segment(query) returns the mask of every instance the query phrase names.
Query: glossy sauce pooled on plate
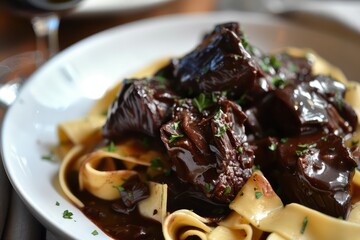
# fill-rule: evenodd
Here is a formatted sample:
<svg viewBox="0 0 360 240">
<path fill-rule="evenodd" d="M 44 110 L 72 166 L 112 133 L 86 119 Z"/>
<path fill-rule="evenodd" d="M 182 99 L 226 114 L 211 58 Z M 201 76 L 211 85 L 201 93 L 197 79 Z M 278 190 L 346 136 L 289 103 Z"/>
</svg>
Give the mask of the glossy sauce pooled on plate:
<svg viewBox="0 0 360 240">
<path fill-rule="evenodd" d="M 350 105 L 343 100 L 347 87 L 330 76 L 313 74 L 311 60 L 305 57 L 295 57 L 285 52 L 267 56 L 250 44 L 237 23 L 224 23 L 216 26 L 213 31 L 205 35 L 202 41 L 194 50 L 182 57 L 174 59 L 150 78 L 124 80 L 121 89 L 109 110 L 106 122 L 102 129 L 102 143 L 97 146 L 118 144 L 127 139 L 134 138 L 138 143 L 137 151 L 155 149 L 163 154 L 164 158 L 153 159 L 149 167 L 139 166 L 134 168 L 138 173 L 126 180 L 124 184 L 118 187 L 120 199 L 113 201 L 101 200 L 86 192 L 80 192 L 77 183 L 69 172 L 68 177 L 72 190 L 85 204 L 83 212 L 102 229 L 111 236 L 120 239 L 126 239 L 130 236 L 135 239 L 162 239 L 161 224 L 140 216 L 136 205 L 149 196 L 148 181 L 166 183 L 168 187 L 167 212 L 173 212 L 179 209 L 189 209 L 211 221 L 215 225 L 230 213 L 229 205 L 239 193 L 256 168 L 260 168 L 284 203 L 297 203 L 334 217 L 347 218 L 351 205 L 351 181 L 358 163 L 357 148 L 347 148 L 343 141 L 355 131 L 358 123 L 357 115 Z M 124 169 L 123 164 L 117 164 L 117 169 Z"/>
</svg>

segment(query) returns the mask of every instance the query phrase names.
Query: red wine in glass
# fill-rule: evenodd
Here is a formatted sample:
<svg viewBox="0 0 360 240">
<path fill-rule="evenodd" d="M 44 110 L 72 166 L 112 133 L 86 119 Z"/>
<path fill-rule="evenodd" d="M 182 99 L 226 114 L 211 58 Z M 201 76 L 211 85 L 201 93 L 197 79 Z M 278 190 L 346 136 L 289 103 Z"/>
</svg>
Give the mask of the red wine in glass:
<svg viewBox="0 0 360 240">
<path fill-rule="evenodd" d="M 2 0 L 7 8 L 13 11 L 21 14 L 30 16 L 39 14 L 52 12 L 53 13 L 61 14 L 70 10 L 74 8 L 80 1 L 81 0 Z"/>
</svg>

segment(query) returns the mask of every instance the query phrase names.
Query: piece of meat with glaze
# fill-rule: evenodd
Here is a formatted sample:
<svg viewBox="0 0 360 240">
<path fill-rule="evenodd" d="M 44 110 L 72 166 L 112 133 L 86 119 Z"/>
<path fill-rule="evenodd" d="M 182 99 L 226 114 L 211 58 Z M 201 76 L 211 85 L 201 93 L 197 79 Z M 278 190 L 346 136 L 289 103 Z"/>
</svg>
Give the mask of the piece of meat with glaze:
<svg viewBox="0 0 360 240">
<path fill-rule="evenodd" d="M 124 80 L 123 84 L 116 99 L 112 104 L 109 110 L 106 122 L 102 129 L 102 133 L 105 138 L 113 140 L 119 139 L 124 133 L 131 132 L 140 132 L 152 137 L 158 137 L 160 134 L 160 128 L 163 123 L 170 119 L 171 115 L 171 107 L 178 97 L 170 88 L 170 83 L 167 79 L 159 77 L 154 77 L 150 79 L 138 79 Z"/>
<path fill-rule="evenodd" d="M 218 97 L 214 103 L 209 96 L 202 94 L 198 98 L 181 100 L 174 109 L 173 119 L 161 127 L 161 138 L 167 148 L 168 154 L 172 162 L 172 167 L 181 181 L 190 183 L 197 189 L 201 191 L 208 197 L 222 203 L 229 203 L 236 195 L 251 175 L 254 155 L 253 151 L 247 142 L 243 124 L 246 119 L 246 117 L 239 106 L 223 97 Z"/>
<path fill-rule="evenodd" d="M 287 203 L 296 202 L 334 217 L 343 217 L 345 220 L 351 207 L 351 201 L 350 184 L 354 174 L 354 170 L 357 165 L 350 152 L 345 146 L 342 138 L 333 134 L 329 134 L 317 133 L 318 134 L 290 138 L 285 142 L 279 142 L 277 148 L 278 154 L 276 168 L 279 172 L 277 182 L 281 188 L 281 198 Z"/>
<path fill-rule="evenodd" d="M 201 93 L 210 93 L 214 91 L 227 91 L 230 98 L 240 97 L 246 90 L 251 88 L 254 84 L 258 70 L 254 61 L 242 44 L 242 33 L 237 23 L 227 23 L 216 26 L 211 33 L 206 35 L 201 43 L 192 51 L 180 59 L 174 59 L 173 62 L 174 67 L 173 76 L 178 83 L 180 88 L 179 90 L 183 96 L 196 96 Z"/>
<path fill-rule="evenodd" d="M 357 123 L 357 118 L 354 110 L 343 101 L 343 110 L 346 114 L 340 115 L 332 101 L 322 94 L 316 89 L 309 85 L 312 82 L 303 82 L 297 85 L 288 84 L 271 92 L 254 106 L 253 109 L 246 110 L 256 116 L 251 116 L 261 124 L 253 125 L 249 124 L 248 130 L 253 134 L 258 128 L 262 133 L 272 132 L 272 136 L 283 137 L 304 135 L 321 131 L 325 131 L 339 135 L 345 135 L 355 131 Z"/>
</svg>

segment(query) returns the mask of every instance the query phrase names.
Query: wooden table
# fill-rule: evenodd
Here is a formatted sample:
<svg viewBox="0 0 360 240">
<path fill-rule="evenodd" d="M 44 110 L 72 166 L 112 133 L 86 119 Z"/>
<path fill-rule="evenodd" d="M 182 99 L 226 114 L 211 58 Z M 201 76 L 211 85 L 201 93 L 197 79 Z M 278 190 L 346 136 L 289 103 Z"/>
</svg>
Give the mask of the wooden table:
<svg viewBox="0 0 360 240">
<path fill-rule="evenodd" d="M 108 28 L 133 21 L 157 16 L 177 13 L 200 12 L 206 12 L 214 10 L 216 7 L 216 0 L 178 0 L 174 1 L 171 1 L 152 7 L 142 10 L 127 12 L 112 13 L 106 16 L 102 15 L 86 16 L 72 16 L 71 14 L 64 16 L 61 22 L 59 32 L 60 49 L 63 49 L 88 36 Z M 29 20 L 24 18 L 19 17 L 9 12 L 4 9 L 0 9 L 0 61 L 12 55 L 35 49 L 35 38 Z"/>
</svg>

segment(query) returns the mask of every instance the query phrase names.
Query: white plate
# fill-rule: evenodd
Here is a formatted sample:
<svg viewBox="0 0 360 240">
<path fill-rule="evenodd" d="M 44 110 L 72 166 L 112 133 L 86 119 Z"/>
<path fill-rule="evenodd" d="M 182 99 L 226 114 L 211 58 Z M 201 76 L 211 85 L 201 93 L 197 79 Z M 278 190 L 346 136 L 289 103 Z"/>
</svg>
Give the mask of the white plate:
<svg viewBox="0 0 360 240">
<path fill-rule="evenodd" d="M 48 147 L 57 143 L 56 126 L 59 122 L 76 118 L 85 114 L 94 101 L 101 96 L 108 87 L 141 67 L 150 63 L 156 59 L 184 54 L 197 44 L 204 33 L 212 29 L 215 24 L 228 21 L 237 21 L 241 23 L 249 37 L 250 41 L 265 51 L 276 48 L 286 46 L 311 47 L 334 63 L 342 67 L 349 76 L 360 78 L 357 65 L 360 61 L 360 46 L 345 42 L 339 39 L 291 25 L 269 16 L 237 12 L 212 13 L 214 14 L 169 16 L 133 23 L 108 30 L 82 41 L 59 54 L 51 60 L 32 76 L 28 83 L 24 86 L 18 99 L 8 112 L 4 121 L 2 137 L 2 149 L 5 168 L 14 187 L 35 216 L 48 228 L 63 238 L 94 239 L 103 239 L 107 237 L 75 207 L 64 198 L 58 187 L 58 164 L 42 160 L 41 157 L 49 152 Z M 74 220 L 63 219 L 62 215 L 64 210 L 68 210 L 74 213 Z M 91 233 L 95 228 L 102 235 L 94 237 Z M 56 202 L 60 202 L 60 206 L 55 206 Z"/>
<path fill-rule="evenodd" d="M 100 15 L 112 13 L 124 13 L 130 11 L 141 10 L 171 1 L 174 0 L 83 0 L 75 10 L 71 12 L 71 15 L 77 16 Z"/>
</svg>

